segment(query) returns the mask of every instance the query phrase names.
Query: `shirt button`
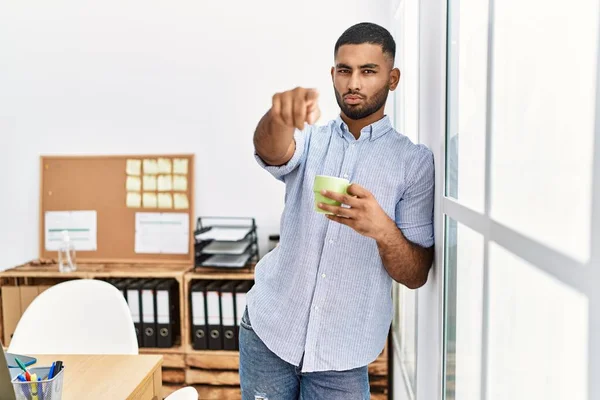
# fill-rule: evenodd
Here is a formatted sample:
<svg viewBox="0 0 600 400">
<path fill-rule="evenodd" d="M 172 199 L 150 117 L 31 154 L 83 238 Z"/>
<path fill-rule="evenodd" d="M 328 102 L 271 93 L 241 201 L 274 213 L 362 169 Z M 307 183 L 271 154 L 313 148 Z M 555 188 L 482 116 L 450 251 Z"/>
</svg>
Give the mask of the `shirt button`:
<svg viewBox="0 0 600 400">
<path fill-rule="evenodd" d="M 318 306 L 313 307 L 316 309 L 314 310 L 318 310 Z"/>
<path fill-rule="evenodd" d="M 344 178 L 348 178 L 348 174 L 344 174 L 343 178 L 344 176 Z"/>
<path fill-rule="evenodd" d="M 331 238 L 329 241 L 330 244 L 333 244 L 334 242 L 333 238 L 332 240 Z"/>
<path fill-rule="evenodd" d="M 322 274 L 322 278 L 325 278 L 326 276 L 326 274 Z"/>
</svg>

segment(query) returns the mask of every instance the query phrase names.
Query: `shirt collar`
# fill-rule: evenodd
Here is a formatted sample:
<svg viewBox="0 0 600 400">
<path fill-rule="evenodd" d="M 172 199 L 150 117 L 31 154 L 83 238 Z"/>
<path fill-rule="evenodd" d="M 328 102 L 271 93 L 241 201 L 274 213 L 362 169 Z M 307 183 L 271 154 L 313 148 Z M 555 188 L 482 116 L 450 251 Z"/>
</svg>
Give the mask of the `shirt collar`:
<svg viewBox="0 0 600 400">
<path fill-rule="evenodd" d="M 360 141 L 363 137 L 372 141 L 382 136 L 388 132 L 392 129 L 392 125 L 389 117 L 386 115 L 381 119 L 372 124 L 365 127 L 361 130 L 361 136 L 359 139 Z M 342 138 L 347 131 L 350 134 L 347 124 L 342 120 L 341 116 L 336 117 L 335 127 L 337 132 Z"/>
</svg>

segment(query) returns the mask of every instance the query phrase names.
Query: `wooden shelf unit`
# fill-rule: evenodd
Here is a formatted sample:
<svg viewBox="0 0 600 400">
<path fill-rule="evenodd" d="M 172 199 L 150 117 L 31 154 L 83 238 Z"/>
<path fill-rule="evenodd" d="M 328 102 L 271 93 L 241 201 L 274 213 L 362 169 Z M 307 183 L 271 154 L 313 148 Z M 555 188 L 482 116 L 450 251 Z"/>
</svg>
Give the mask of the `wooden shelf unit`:
<svg viewBox="0 0 600 400">
<path fill-rule="evenodd" d="M 239 351 L 194 350 L 191 345 L 190 312 L 190 284 L 196 280 L 254 280 L 254 265 L 240 269 L 227 270 L 214 268 L 199 268 L 195 270 L 191 265 L 171 264 L 91 264 L 79 264 L 77 271 L 70 273 L 60 273 L 56 264 L 36 265 L 28 264 L 0 272 L 0 286 L 52 285 L 66 280 L 77 279 L 140 278 L 173 278 L 179 283 L 180 315 L 180 329 L 181 335 L 176 346 L 169 348 L 140 348 L 140 354 L 163 354 L 163 397 L 180 388 L 191 385 L 197 389 L 201 399 L 241 399 L 238 370 L 239 366 Z M 368 366 L 373 399 L 387 399 L 387 346 L 377 360 Z M 2 337 L 2 310 L 0 306 L 0 337 Z M 0 291 L 0 302 L 3 295 Z"/>
</svg>

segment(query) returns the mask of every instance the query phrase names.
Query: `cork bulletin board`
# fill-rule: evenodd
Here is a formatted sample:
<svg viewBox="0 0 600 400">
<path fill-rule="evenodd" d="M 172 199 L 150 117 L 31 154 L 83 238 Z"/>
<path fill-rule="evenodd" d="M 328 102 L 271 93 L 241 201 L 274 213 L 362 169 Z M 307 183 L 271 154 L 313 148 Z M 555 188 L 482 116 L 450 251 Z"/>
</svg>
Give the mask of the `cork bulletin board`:
<svg viewBox="0 0 600 400">
<path fill-rule="evenodd" d="M 194 156 L 190 154 L 178 155 L 41 156 L 40 233 L 40 258 L 57 258 L 57 248 L 62 241 L 63 232 L 67 231 L 71 242 L 76 246 L 76 262 L 163 263 L 180 263 L 193 264 L 194 192 Z"/>
</svg>

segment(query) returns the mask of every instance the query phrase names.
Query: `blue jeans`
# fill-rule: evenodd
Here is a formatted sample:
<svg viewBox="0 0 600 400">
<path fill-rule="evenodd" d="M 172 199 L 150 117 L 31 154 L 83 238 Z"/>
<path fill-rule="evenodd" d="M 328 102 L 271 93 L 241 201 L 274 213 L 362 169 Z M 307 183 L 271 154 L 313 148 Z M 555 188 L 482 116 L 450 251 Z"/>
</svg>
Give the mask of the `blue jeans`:
<svg viewBox="0 0 600 400">
<path fill-rule="evenodd" d="M 301 373 L 301 365 L 297 367 L 280 359 L 277 355 L 270 351 L 252 329 L 246 308 L 240 324 L 239 338 L 240 356 L 240 367 L 239 371 L 242 395 L 242 400 L 356 400 L 370 399 L 370 392 L 367 366 L 345 371 L 329 371 L 305 373 Z"/>
</svg>

